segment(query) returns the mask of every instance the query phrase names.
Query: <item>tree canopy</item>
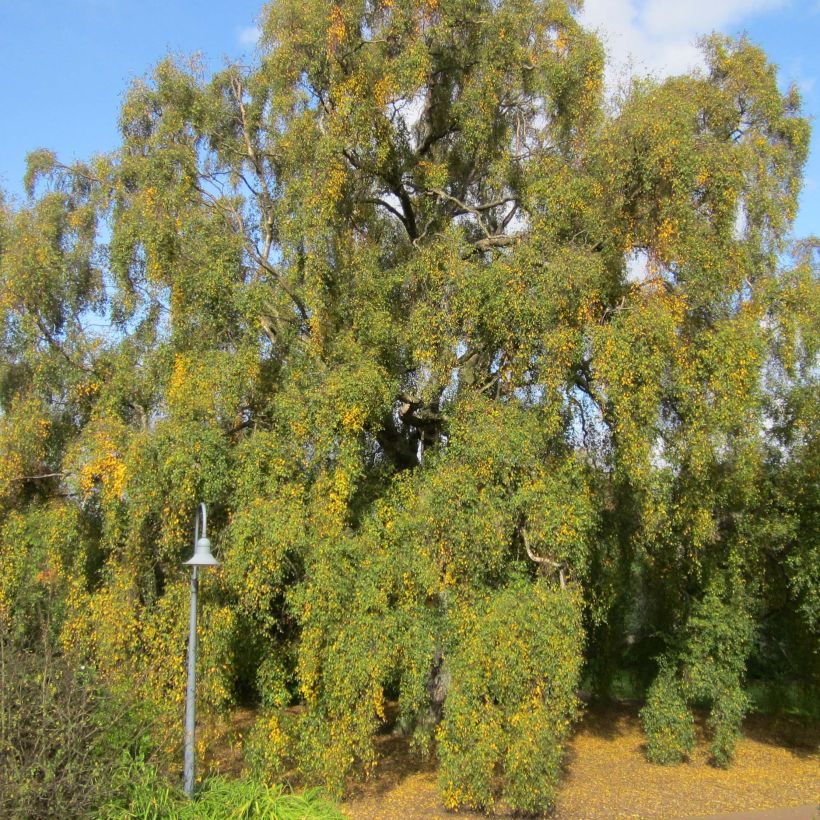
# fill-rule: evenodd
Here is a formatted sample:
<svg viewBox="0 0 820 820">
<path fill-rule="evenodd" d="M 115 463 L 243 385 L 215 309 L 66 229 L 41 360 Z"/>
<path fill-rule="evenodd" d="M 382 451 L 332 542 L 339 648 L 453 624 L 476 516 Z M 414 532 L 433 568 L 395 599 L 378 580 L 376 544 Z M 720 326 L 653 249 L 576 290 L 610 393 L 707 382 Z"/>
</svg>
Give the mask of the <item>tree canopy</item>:
<svg viewBox="0 0 820 820">
<path fill-rule="evenodd" d="M 789 240 L 810 133 L 796 91 L 780 92 L 775 67 L 747 40 L 705 39 L 705 70 L 665 80 L 638 79 L 615 101 L 603 95 L 603 45 L 576 20 L 577 2 L 547 0 L 277 0 L 262 11 L 259 59 L 207 75 L 197 63 L 167 59 L 129 90 L 122 107 L 120 149 L 67 167 L 46 149 L 30 155 L 26 203 L 4 202 L 0 218 L 0 623 L 23 634 L 48 602 L 60 602 L 55 626 L 66 652 L 95 666 L 106 681 L 134 688 L 163 715 L 173 749 L 183 694 L 188 552 L 196 502 L 207 502 L 222 568 L 205 580 L 201 669 L 206 702 L 215 711 L 250 697 L 265 707 L 251 742 L 256 760 L 271 772 L 290 764 L 336 788 L 377 764 L 373 738 L 396 699 L 399 727 L 438 755 L 445 804 L 542 812 L 553 802 L 564 740 L 577 713 L 579 687 L 605 698 L 617 669 L 633 669 L 650 688 L 644 718 L 651 756 L 677 760 L 692 743 L 683 712 L 707 705 L 715 762 L 728 765 L 745 708 L 744 677 L 753 673 L 819 681 L 820 551 L 818 544 L 818 245 Z"/>
</svg>

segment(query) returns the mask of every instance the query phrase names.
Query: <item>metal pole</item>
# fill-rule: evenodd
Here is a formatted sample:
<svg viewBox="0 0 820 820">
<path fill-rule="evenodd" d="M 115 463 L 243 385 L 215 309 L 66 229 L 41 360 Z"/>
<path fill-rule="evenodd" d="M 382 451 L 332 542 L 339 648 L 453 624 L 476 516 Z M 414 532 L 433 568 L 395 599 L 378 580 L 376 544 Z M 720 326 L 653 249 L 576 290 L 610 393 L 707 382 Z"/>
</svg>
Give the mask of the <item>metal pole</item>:
<svg viewBox="0 0 820 820">
<path fill-rule="evenodd" d="M 197 622 L 198 566 L 192 566 L 188 655 L 188 670 L 186 696 L 185 731 L 184 746 L 184 792 L 189 797 L 193 797 L 195 773 L 195 690 L 197 634 L 196 630 Z"/>
<path fill-rule="evenodd" d="M 193 797 L 195 781 L 195 697 L 196 675 L 197 625 L 198 575 L 199 566 L 216 566 L 219 562 L 211 555 L 210 542 L 207 537 L 207 514 L 205 503 L 200 503 L 195 520 L 194 537 L 194 556 L 184 564 L 192 566 L 189 627 L 187 675 L 184 750 L 184 792 L 189 797 Z M 200 539 L 200 514 L 202 521 L 202 536 Z"/>
</svg>

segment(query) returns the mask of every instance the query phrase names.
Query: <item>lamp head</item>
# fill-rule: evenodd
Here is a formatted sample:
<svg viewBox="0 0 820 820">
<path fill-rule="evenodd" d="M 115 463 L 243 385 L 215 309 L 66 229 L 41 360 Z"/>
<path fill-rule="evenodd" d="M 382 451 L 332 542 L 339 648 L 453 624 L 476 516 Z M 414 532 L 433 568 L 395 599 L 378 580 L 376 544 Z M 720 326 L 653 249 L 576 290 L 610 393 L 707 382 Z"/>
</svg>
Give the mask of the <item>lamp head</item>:
<svg viewBox="0 0 820 820">
<path fill-rule="evenodd" d="M 194 540 L 195 548 L 193 556 L 184 563 L 193 567 L 200 566 L 217 566 L 220 562 L 211 554 L 211 543 L 206 534 L 207 528 L 207 512 L 204 504 L 200 504 L 195 521 L 195 535 Z M 201 538 L 199 529 L 200 519 L 200 514 L 202 521 L 202 533 Z"/>
<path fill-rule="evenodd" d="M 211 541 L 206 537 L 202 537 L 197 540 L 194 553 L 191 559 L 185 562 L 186 565 L 195 566 L 217 566 L 220 562 L 211 554 Z"/>
</svg>

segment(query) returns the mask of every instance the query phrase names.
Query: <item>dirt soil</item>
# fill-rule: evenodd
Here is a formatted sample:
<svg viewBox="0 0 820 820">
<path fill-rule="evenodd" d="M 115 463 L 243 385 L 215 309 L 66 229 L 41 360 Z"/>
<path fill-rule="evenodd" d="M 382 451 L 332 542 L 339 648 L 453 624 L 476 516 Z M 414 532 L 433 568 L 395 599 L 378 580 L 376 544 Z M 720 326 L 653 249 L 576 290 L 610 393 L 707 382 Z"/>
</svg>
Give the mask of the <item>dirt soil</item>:
<svg viewBox="0 0 820 820">
<path fill-rule="evenodd" d="M 690 763 L 668 767 L 649 764 L 643 753 L 643 740 L 636 707 L 626 705 L 615 708 L 588 710 L 569 746 L 564 776 L 554 820 L 596 820 L 600 818 L 659 818 L 723 816 L 764 820 L 805 820 L 820 816 L 816 810 L 820 796 L 820 727 L 806 727 L 795 721 L 755 716 L 747 720 L 734 764 L 728 771 L 710 766 L 701 721 L 698 747 Z M 382 760 L 373 780 L 355 788 L 342 808 L 352 820 L 413 820 L 417 818 L 484 818 L 484 814 L 446 812 L 440 801 L 434 767 L 411 753 L 406 740 L 386 734 L 378 739 Z"/>
</svg>

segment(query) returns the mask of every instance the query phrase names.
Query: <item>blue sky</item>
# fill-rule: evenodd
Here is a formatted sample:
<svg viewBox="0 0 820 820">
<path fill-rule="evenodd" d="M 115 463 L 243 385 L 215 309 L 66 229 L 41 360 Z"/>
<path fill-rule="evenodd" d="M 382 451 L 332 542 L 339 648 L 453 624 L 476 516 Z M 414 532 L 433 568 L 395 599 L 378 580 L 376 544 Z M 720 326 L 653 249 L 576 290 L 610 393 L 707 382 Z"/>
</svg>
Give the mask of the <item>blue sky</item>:
<svg viewBox="0 0 820 820">
<path fill-rule="evenodd" d="M 20 196 L 25 154 L 38 146 L 53 149 L 65 161 L 112 149 L 117 145 L 117 119 L 122 96 L 130 81 L 145 74 L 168 52 L 185 55 L 200 52 L 210 67 L 217 68 L 227 59 L 253 53 L 255 21 L 261 6 L 260 0 L 198 0 L 0 0 L 0 111 L 4 112 L 0 135 L 0 186 L 14 196 Z M 815 130 L 820 131 L 820 0 L 587 0 L 583 20 L 602 32 L 612 59 L 609 77 L 616 78 L 630 65 L 636 70 L 670 74 L 698 65 L 696 37 L 713 29 L 735 34 L 743 31 L 763 46 L 780 69 L 782 84 L 796 83 L 803 93 L 805 112 L 815 120 Z M 795 229 L 796 234 L 820 233 L 820 132 L 813 138 L 803 197 Z"/>
</svg>

